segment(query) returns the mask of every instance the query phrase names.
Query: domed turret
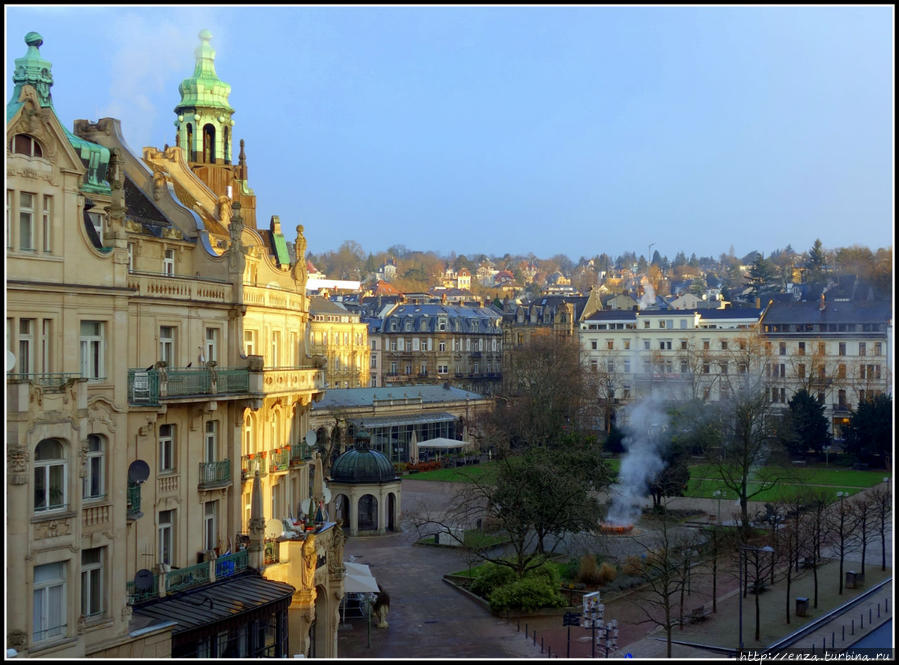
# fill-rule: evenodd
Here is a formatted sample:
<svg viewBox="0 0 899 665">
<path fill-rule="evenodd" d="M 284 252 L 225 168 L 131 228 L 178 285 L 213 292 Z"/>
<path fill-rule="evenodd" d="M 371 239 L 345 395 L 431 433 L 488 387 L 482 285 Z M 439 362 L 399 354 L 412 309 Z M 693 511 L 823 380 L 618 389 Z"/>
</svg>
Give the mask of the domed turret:
<svg viewBox="0 0 899 665">
<path fill-rule="evenodd" d="M 356 446 L 339 456 L 332 465 L 331 474 L 331 481 L 345 483 L 381 483 L 395 481 L 397 477 L 394 467 L 385 455 L 367 447 L 367 441 L 371 439 L 367 432 L 360 432 L 356 438 Z"/>
</svg>

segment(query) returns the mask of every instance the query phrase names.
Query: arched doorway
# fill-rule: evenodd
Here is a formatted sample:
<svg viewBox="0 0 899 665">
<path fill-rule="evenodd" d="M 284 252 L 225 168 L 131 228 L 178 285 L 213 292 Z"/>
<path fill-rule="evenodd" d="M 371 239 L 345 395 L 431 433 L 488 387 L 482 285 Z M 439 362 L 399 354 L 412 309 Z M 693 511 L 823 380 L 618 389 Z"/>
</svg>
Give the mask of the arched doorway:
<svg viewBox="0 0 899 665">
<path fill-rule="evenodd" d="M 342 521 L 344 527 L 349 528 L 351 516 L 350 515 L 350 498 L 343 494 L 338 494 L 334 500 L 333 513 L 336 521 Z"/>
<path fill-rule="evenodd" d="M 371 494 L 365 494 L 359 499 L 358 506 L 358 531 L 374 531 L 378 529 L 378 502 L 376 497 Z"/>
<path fill-rule="evenodd" d="M 392 492 L 388 494 L 387 501 L 387 513 L 386 517 L 387 521 L 387 529 L 390 531 L 396 531 L 396 495 Z"/>
<path fill-rule="evenodd" d="M 215 130 L 214 126 L 210 124 L 206 124 L 203 128 L 203 133 L 202 137 L 203 143 L 202 148 L 203 152 L 202 154 L 204 163 L 214 164 L 216 159 L 215 152 Z"/>
</svg>

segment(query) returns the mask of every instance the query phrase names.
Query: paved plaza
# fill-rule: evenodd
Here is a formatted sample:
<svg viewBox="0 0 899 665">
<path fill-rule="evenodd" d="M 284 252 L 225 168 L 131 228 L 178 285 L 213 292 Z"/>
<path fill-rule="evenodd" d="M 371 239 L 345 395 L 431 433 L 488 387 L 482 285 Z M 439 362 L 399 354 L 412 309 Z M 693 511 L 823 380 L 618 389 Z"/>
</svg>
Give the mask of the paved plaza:
<svg viewBox="0 0 899 665">
<path fill-rule="evenodd" d="M 346 540 L 345 559 L 367 564 L 391 600 L 387 628 L 369 627 L 363 619 L 348 619 L 338 632 L 338 653 L 341 658 L 506 659 L 564 657 L 569 647 L 572 658 L 589 658 L 592 652 L 588 630 L 574 626 L 570 643 L 560 615 L 505 620 L 492 615 L 487 608 L 442 580 L 442 575 L 467 568 L 469 561 L 459 549 L 414 545 L 418 537 L 410 523 L 404 519 L 404 531 L 383 536 L 356 537 Z M 784 625 L 786 591 L 778 584 L 760 595 L 760 640 L 755 642 L 755 595 L 749 594 L 743 601 L 743 643 L 746 648 L 765 646 L 848 599 L 892 575 L 890 569 L 881 574 L 879 544 L 868 549 L 865 589 L 845 590 L 842 596 L 837 595 L 838 563 L 834 561 L 819 567 L 819 609 L 810 608 L 807 620 L 795 617 L 795 596 L 813 597 L 811 572 L 805 571 L 791 588 L 791 625 Z M 701 622 L 674 629 L 673 641 L 732 648 L 739 644 L 739 597 L 736 575 L 719 571 L 717 612 Z M 612 657 L 665 658 L 664 632 L 650 623 L 641 623 L 640 592 L 606 602 L 606 618 L 618 618 L 620 628 L 619 649 Z M 892 614 L 892 583 L 879 593 L 800 642 L 797 647 L 828 645 L 847 646 L 889 619 Z M 455 488 L 449 483 L 403 480 L 403 514 L 408 518 L 420 507 L 438 508 L 446 505 Z M 685 600 L 686 611 L 703 604 L 711 606 L 710 571 L 698 571 Z M 722 658 L 725 654 L 706 648 L 677 644 L 671 649 L 673 658 Z M 714 511 L 714 500 L 680 499 L 677 507 Z M 844 569 L 857 569 L 857 555 L 852 553 Z M 626 538 L 607 547 L 625 547 Z"/>
</svg>

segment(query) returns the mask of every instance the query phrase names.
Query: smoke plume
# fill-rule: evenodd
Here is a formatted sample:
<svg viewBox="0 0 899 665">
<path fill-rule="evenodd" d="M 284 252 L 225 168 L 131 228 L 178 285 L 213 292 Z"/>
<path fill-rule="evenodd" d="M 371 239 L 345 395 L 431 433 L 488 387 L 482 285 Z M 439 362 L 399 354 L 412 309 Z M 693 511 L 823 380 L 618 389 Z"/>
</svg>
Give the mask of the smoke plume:
<svg viewBox="0 0 899 665">
<path fill-rule="evenodd" d="M 648 494 L 648 488 L 650 483 L 664 467 L 661 448 L 665 440 L 661 433 L 668 428 L 668 417 L 660 398 L 651 396 L 628 407 L 627 424 L 622 427 L 624 434 L 623 442 L 626 452 L 622 459 L 617 482 L 610 489 L 611 502 L 605 522 L 617 525 L 634 524 L 640 515 L 642 505 Z"/>
</svg>

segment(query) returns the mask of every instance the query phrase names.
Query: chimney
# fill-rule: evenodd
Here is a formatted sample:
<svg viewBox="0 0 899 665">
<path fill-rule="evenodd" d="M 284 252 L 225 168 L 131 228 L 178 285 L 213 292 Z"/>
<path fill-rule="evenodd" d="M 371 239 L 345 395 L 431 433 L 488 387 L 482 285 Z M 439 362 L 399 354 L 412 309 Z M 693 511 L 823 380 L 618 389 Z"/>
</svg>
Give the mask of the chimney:
<svg viewBox="0 0 899 665">
<path fill-rule="evenodd" d="M 759 309 L 761 308 L 761 302 L 760 297 L 756 297 L 755 302 L 755 307 Z"/>
<path fill-rule="evenodd" d="M 822 312 L 826 310 L 826 303 L 825 294 L 826 293 L 822 292 L 820 297 L 819 306 L 819 311 L 821 311 Z"/>
</svg>

